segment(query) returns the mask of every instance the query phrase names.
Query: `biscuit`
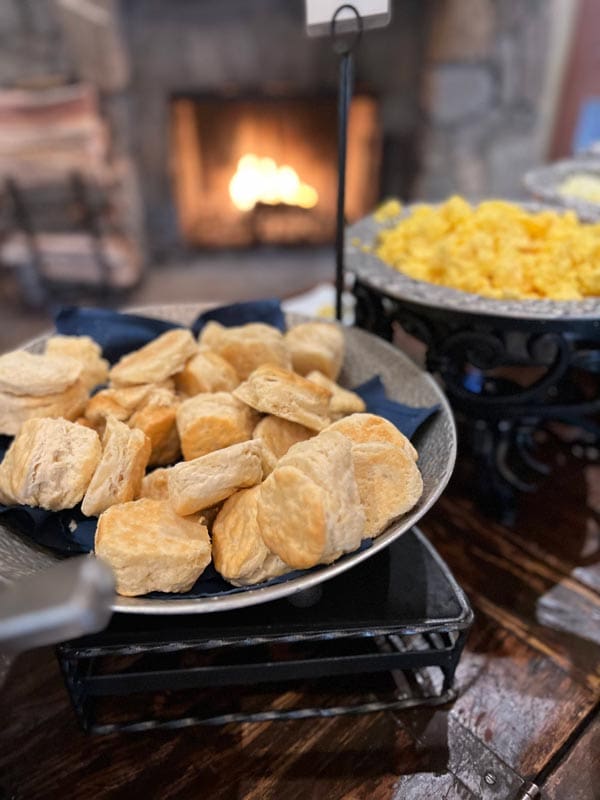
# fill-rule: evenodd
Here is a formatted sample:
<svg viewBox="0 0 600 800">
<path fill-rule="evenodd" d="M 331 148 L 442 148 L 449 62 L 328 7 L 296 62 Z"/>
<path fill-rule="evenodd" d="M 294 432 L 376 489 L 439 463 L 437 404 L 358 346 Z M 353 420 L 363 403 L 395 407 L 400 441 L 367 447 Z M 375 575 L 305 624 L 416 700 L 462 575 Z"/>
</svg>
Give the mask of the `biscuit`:
<svg viewBox="0 0 600 800">
<path fill-rule="evenodd" d="M 290 566 L 296 568 L 306 568 L 319 563 L 330 563 L 344 553 L 353 551 L 358 547 L 363 535 L 365 520 L 354 472 L 351 452 L 352 444 L 345 436 L 334 432 L 322 434 L 292 446 L 261 486 L 258 503 L 258 523 L 265 545 Z"/>
<path fill-rule="evenodd" d="M 64 419 L 43 418 L 27 420 L 9 448 L 0 466 L 0 490 L 5 502 L 40 507 L 53 511 L 71 508 L 81 501 L 100 459 L 102 450 L 99 438 L 96 432 Z"/>
<path fill-rule="evenodd" d="M 188 515 L 210 507 L 232 495 L 238 489 L 250 487 L 260 482 L 262 478 L 262 469 L 259 443 L 248 441 L 230 446 L 187 462 L 178 463 L 168 471 L 168 486 L 170 503 L 179 515 Z"/>
<path fill-rule="evenodd" d="M 39 354 L 34 354 L 24 350 L 16 350 L 0 356 L 0 392 L 15 395 L 29 397 L 43 397 L 64 392 L 75 384 L 81 376 L 82 366 L 79 361 L 68 356 L 54 356 Z"/>
<path fill-rule="evenodd" d="M 85 409 L 84 416 L 95 427 L 103 429 L 107 417 L 112 416 L 122 422 L 126 422 L 138 408 L 142 406 L 154 387 L 150 384 L 118 388 L 109 388 L 101 390 L 89 399 Z"/>
<path fill-rule="evenodd" d="M 82 364 L 81 378 L 88 389 L 92 389 L 99 385 L 107 382 L 110 365 L 108 361 L 102 358 L 102 351 L 99 345 L 89 336 L 69 336 L 57 335 L 49 338 L 46 343 L 45 354 L 52 356 L 70 356 Z"/>
<path fill-rule="evenodd" d="M 161 382 L 183 369 L 186 363 L 197 351 L 197 345 L 191 332 L 187 329 L 175 329 L 166 332 L 142 347 L 122 357 L 112 368 L 109 376 L 112 385 L 117 386 L 135 385 Z"/>
<path fill-rule="evenodd" d="M 191 460 L 231 445 L 250 439 L 258 418 L 256 413 L 229 393 L 219 392 L 207 394 L 199 394 L 183 402 L 177 410 L 176 421 L 184 459 Z"/>
<path fill-rule="evenodd" d="M 283 574 L 291 568 L 268 549 L 263 541 L 257 521 L 257 508 L 260 485 L 237 492 L 225 501 L 212 526 L 212 549 L 215 568 L 225 579 L 234 585 L 241 586 L 255 584 Z"/>
<path fill-rule="evenodd" d="M 280 417 L 317 431 L 322 430 L 330 423 L 328 412 L 331 395 L 330 391 L 290 371 L 269 365 L 265 365 L 255 370 L 246 381 L 234 390 L 233 395 L 237 398 L 258 411 Z"/>
<path fill-rule="evenodd" d="M 285 341 L 291 356 L 293 369 L 301 375 L 306 375 L 310 372 L 317 370 L 332 380 L 337 381 L 343 362 L 345 345 L 343 332 L 341 328 L 331 323 L 321 322 L 306 322 L 292 328 L 285 334 Z"/>
<path fill-rule="evenodd" d="M 208 323 L 200 334 L 199 343 L 209 347 L 229 363 L 234 369 L 240 380 L 244 380 L 258 367 L 265 364 L 271 364 L 286 369 L 291 369 L 291 359 L 282 333 L 275 327 L 261 323 L 251 323 L 240 326 L 226 328 L 216 323 Z"/>
<path fill-rule="evenodd" d="M 78 380 L 62 392 L 44 396 L 20 396 L 0 391 L 0 433 L 12 436 L 16 435 L 25 421 L 35 418 L 57 418 L 61 417 L 71 421 L 77 419 L 83 412 L 89 397 L 89 393 L 83 381 Z"/>
<path fill-rule="evenodd" d="M 357 394 L 340 386 L 322 373 L 317 371 L 312 371 L 306 376 L 308 380 L 312 381 L 332 392 L 329 408 L 329 415 L 332 420 L 336 420 L 348 415 L 365 411 L 366 406 L 362 398 Z"/>
<path fill-rule="evenodd" d="M 315 431 L 291 421 L 276 416 L 268 415 L 261 420 L 253 431 L 253 439 L 260 439 L 268 450 L 275 462 L 285 454 L 292 445 L 310 438 L 315 435 Z"/>
<path fill-rule="evenodd" d="M 327 430 L 339 432 L 351 439 L 354 443 L 381 442 L 393 444 L 408 451 L 414 460 L 418 460 L 418 453 L 407 437 L 399 431 L 399 429 L 388 420 L 375 414 L 365 413 L 357 413 L 332 423 Z"/>
<path fill-rule="evenodd" d="M 183 370 L 175 375 L 175 384 L 178 391 L 191 397 L 200 393 L 212 393 L 220 391 L 230 392 L 238 385 L 240 381 L 234 369 L 228 362 L 215 352 L 211 351 L 208 347 L 200 347 L 197 353 L 188 360 Z"/>
<path fill-rule="evenodd" d="M 156 468 L 143 477 L 139 494 L 140 498 L 147 498 L 159 500 L 168 501 L 169 496 L 168 491 L 168 476 L 169 468 Z"/>
<path fill-rule="evenodd" d="M 352 456 L 357 484 L 361 501 L 365 514 L 365 537 L 374 537 L 381 533 L 392 520 L 407 512 L 418 502 L 423 490 L 423 481 L 419 470 L 408 449 L 384 442 L 366 442 L 352 445 Z"/>
<path fill-rule="evenodd" d="M 113 506 L 100 515 L 95 536 L 95 555 L 110 565 L 115 576 L 117 593 L 126 596 L 136 596 L 155 591 L 180 593 L 190 590 L 211 560 L 211 551 L 207 528 L 199 521 L 180 517 L 163 501 L 144 498 L 135 501 Z"/>
<path fill-rule="evenodd" d="M 112 417 L 108 417 L 102 441 L 102 456 L 92 477 L 82 502 L 82 512 L 87 516 L 97 516 L 111 506 L 133 500 L 139 495 L 146 466 L 150 455 L 151 445 L 149 440 L 141 430 L 131 429 L 125 424 Z"/>
<path fill-rule="evenodd" d="M 148 463 L 149 466 L 162 466 L 171 464 L 179 458 L 181 451 L 179 437 L 176 425 L 176 413 L 180 403 L 172 392 L 166 389 L 154 388 L 146 398 L 141 408 L 134 412 L 128 421 L 129 427 L 141 429 L 151 441 L 151 451 Z"/>
</svg>

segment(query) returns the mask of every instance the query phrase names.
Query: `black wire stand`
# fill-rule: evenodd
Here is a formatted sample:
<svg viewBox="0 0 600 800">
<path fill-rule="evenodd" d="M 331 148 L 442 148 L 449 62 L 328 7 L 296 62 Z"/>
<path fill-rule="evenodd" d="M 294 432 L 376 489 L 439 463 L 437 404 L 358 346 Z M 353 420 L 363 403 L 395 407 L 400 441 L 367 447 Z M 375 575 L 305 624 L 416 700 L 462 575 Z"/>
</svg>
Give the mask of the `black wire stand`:
<svg viewBox="0 0 600 800">
<path fill-rule="evenodd" d="M 348 120 L 353 90 L 353 52 L 357 47 L 362 35 L 362 19 L 356 8 L 350 4 L 345 4 L 336 9 L 331 22 L 331 36 L 334 52 L 339 55 L 338 126 L 338 185 L 336 215 L 336 236 L 335 245 L 336 261 L 335 284 L 335 297 L 336 319 L 341 322 L 343 314 L 342 304 L 345 281 L 345 191 Z M 356 20 L 356 30 L 348 35 L 341 35 L 337 28 L 339 13 L 344 10 L 352 10 Z"/>
<path fill-rule="evenodd" d="M 106 631 L 59 645 L 57 653 L 74 711 L 84 731 L 97 734 L 181 728 L 190 726 L 339 716 L 446 703 L 455 699 L 454 675 L 473 616 L 465 596 L 440 556 L 415 527 L 386 548 L 347 572 L 290 598 L 228 612 L 173 617 L 116 615 Z"/>
</svg>

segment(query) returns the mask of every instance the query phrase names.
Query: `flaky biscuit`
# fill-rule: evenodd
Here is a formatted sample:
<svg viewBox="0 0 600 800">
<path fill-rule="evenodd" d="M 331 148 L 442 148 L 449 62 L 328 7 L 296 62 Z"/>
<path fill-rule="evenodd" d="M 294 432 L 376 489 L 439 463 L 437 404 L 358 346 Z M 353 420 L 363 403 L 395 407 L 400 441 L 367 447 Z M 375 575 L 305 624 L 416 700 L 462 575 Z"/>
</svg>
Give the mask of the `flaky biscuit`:
<svg viewBox="0 0 600 800">
<path fill-rule="evenodd" d="M 0 491 L 5 502 L 40 507 L 54 511 L 71 508 L 81 501 L 100 459 L 102 450 L 99 438 L 96 432 L 61 418 L 57 419 L 44 418 L 28 420 L 24 423 L 8 450 L 0 466 Z"/>
<path fill-rule="evenodd" d="M 215 519 L 212 528 L 212 549 L 215 568 L 226 580 L 237 586 L 252 585 L 279 576 L 290 570 L 289 566 L 267 548 L 260 533 L 257 518 L 258 496 L 260 485 L 237 492 L 226 500 Z"/>
<path fill-rule="evenodd" d="M 280 417 L 317 431 L 322 430 L 330 423 L 328 412 L 331 395 L 330 391 L 290 371 L 269 365 L 265 365 L 255 370 L 246 381 L 234 390 L 233 395 L 237 398 L 258 411 Z"/>
<path fill-rule="evenodd" d="M 183 402 L 178 408 L 176 419 L 184 460 L 191 460 L 216 450 L 250 439 L 258 418 L 257 414 L 231 394 L 224 392 L 206 394 L 199 394 Z"/>
<path fill-rule="evenodd" d="M 82 372 L 82 366 L 79 361 L 68 356 L 53 356 L 42 354 L 34 354 L 24 350 L 17 350 L 0 355 L 0 392 L 9 394 L 30 397 L 43 397 L 64 392 L 79 380 Z"/>
<path fill-rule="evenodd" d="M 258 503 L 258 522 L 261 533 L 267 547 L 293 568 L 305 568 L 320 563 L 330 563 L 344 553 L 353 551 L 359 546 L 364 530 L 364 517 L 353 468 L 351 442 L 340 433 L 324 433 L 292 446 L 261 486 Z"/>
<path fill-rule="evenodd" d="M 34 418 L 57 418 L 62 417 L 71 421 L 77 419 L 83 412 L 89 397 L 88 390 L 82 380 L 78 380 L 63 392 L 44 396 L 20 396 L 0 391 L 0 433 L 12 436 L 16 435 L 24 422 Z"/>
<path fill-rule="evenodd" d="M 407 437 L 399 431 L 399 429 L 388 420 L 378 415 L 367 413 L 356 413 L 332 423 L 327 430 L 340 432 L 356 443 L 377 442 L 391 443 L 408 451 L 414 460 L 418 460 L 418 453 Z"/>
<path fill-rule="evenodd" d="M 46 340 L 45 353 L 51 356 L 70 356 L 82 364 L 81 378 L 89 390 L 107 381 L 110 366 L 108 361 L 102 358 L 102 351 L 99 345 L 89 336 L 71 336 L 55 335 Z"/>
<path fill-rule="evenodd" d="M 261 481 L 262 475 L 260 444 L 253 441 L 246 441 L 208 454 L 187 462 L 181 462 L 170 469 L 168 473 L 168 486 L 170 503 L 178 514 L 187 515 L 208 508 L 225 499 L 239 489 L 253 486 Z"/>
<path fill-rule="evenodd" d="M 258 423 L 253 432 L 253 438 L 261 440 L 272 456 L 273 464 L 287 452 L 292 445 L 310 438 L 315 435 L 315 431 L 291 421 L 271 415 L 267 415 Z"/>
<path fill-rule="evenodd" d="M 197 346 L 192 334 L 188 329 L 174 329 L 164 333 L 139 349 L 125 355 L 112 368 L 109 375 L 112 386 L 136 385 L 151 383 L 158 383 L 181 371 L 187 362 L 197 351 Z"/>
<path fill-rule="evenodd" d="M 167 501 L 169 497 L 168 490 L 168 476 L 169 468 L 156 468 L 143 477 L 138 497 Z"/>
<path fill-rule="evenodd" d="M 171 464 L 179 458 L 181 451 L 179 437 L 176 424 L 176 413 L 180 403 L 172 391 L 155 387 L 146 398 L 141 408 L 134 412 L 128 421 L 129 427 L 141 429 L 151 441 L 151 452 L 148 463 L 149 466 L 162 466 Z"/>
<path fill-rule="evenodd" d="M 125 423 L 137 409 L 141 407 L 153 388 L 152 384 L 136 386 L 104 389 L 98 392 L 89 399 L 85 409 L 84 416 L 89 422 L 98 428 L 103 429 L 107 417 L 111 416 Z"/>
<path fill-rule="evenodd" d="M 392 520 L 407 512 L 418 502 L 423 490 L 423 481 L 415 461 L 406 449 L 393 444 L 381 442 L 365 442 L 351 445 L 356 480 L 362 505 L 365 513 L 365 537 L 374 537 L 381 533 Z"/>
<path fill-rule="evenodd" d="M 200 334 L 199 343 L 208 347 L 230 363 L 241 381 L 245 379 L 258 367 L 265 364 L 271 364 L 287 369 L 291 369 L 291 359 L 282 334 L 277 328 L 263 323 L 249 323 L 244 325 L 227 328 L 218 324 L 208 323 Z"/>
<path fill-rule="evenodd" d="M 151 447 L 150 441 L 141 430 L 131 429 L 125 424 L 112 417 L 108 417 L 102 441 L 102 455 L 87 489 L 82 504 L 82 512 L 87 516 L 97 516 L 111 506 L 133 500 L 139 495 L 143 477 L 150 453 Z"/>
<path fill-rule="evenodd" d="M 110 565 L 115 576 L 117 593 L 126 596 L 136 596 L 155 591 L 179 593 L 189 591 L 211 560 L 210 542 L 206 528 L 199 520 L 180 517 L 164 502 L 147 498 L 137 500 L 113 506 L 100 515 L 95 536 L 95 555 Z"/>
<path fill-rule="evenodd" d="M 197 353 L 188 360 L 183 370 L 174 376 L 177 391 L 190 397 L 202 393 L 212 393 L 220 391 L 231 391 L 241 382 L 230 363 L 207 347 L 200 346 Z"/>
<path fill-rule="evenodd" d="M 334 381 L 338 378 L 343 362 L 345 345 L 343 332 L 341 328 L 331 323 L 321 322 L 306 322 L 292 328 L 285 334 L 285 341 L 291 356 L 293 369 L 301 375 L 305 375 L 315 370 L 319 371 Z"/>
<path fill-rule="evenodd" d="M 365 412 L 366 406 L 362 398 L 357 394 L 340 386 L 322 373 L 316 370 L 311 372 L 306 376 L 308 380 L 312 381 L 325 388 L 331 392 L 331 396 L 329 408 L 329 415 L 332 420 L 336 420 L 351 414 Z"/>
</svg>

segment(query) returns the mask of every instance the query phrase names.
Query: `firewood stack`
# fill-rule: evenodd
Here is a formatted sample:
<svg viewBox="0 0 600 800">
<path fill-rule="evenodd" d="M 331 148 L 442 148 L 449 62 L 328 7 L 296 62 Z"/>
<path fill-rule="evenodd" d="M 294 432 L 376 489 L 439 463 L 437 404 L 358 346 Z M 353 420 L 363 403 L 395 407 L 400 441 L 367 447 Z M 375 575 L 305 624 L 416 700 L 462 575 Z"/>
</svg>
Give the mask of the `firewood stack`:
<svg viewBox="0 0 600 800">
<path fill-rule="evenodd" d="M 16 89 L 0 90 L 0 200 L 2 208 L 2 228 L 0 234 L 0 266 L 17 269 L 25 292 L 31 294 L 30 300 L 38 300 L 49 286 L 62 285 L 94 289 L 125 289 L 135 284 L 140 277 L 140 256 L 134 243 L 120 228 L 113 197 L 121 176 L 111 163 L 108 150 L 108 132 L 99 113 L 96 95 L 92 88 L 83 83 L 38 89 Z"/>
</svg>

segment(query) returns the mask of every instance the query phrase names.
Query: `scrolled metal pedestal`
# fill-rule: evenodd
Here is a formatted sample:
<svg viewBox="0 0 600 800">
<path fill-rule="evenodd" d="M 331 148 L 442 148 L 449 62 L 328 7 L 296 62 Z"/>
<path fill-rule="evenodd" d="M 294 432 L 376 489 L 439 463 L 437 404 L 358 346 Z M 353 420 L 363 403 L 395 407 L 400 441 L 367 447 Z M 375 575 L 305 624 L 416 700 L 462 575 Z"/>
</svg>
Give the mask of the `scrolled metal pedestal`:
<svg viewBox="0 0 600 800">
<path fill-rule="evenodd" d="M 552 433 L 552 423 L 563 423 L 579 430 L 579 449 L 596 459 L 600 440 L 600 319 L 586 316 L 580 318 L 558 317 L 545 319 L 462 312 L 454 308 L 432 307 L 385 293 L 382 289 L 357 278 L 353 289 L 356 300 L 356 325 L 392 341 L 395 324 L 426 345 L 426 368 L 440 377 L 462 432 L 462 445 L 467 444 L 478 464 L 478 499 L 486 511 L 509 522 L 514 515 L 517 491 L 533 491 L 539 479 L 549 468 L 534 456 L 538 432 Z"/>
</svg>

